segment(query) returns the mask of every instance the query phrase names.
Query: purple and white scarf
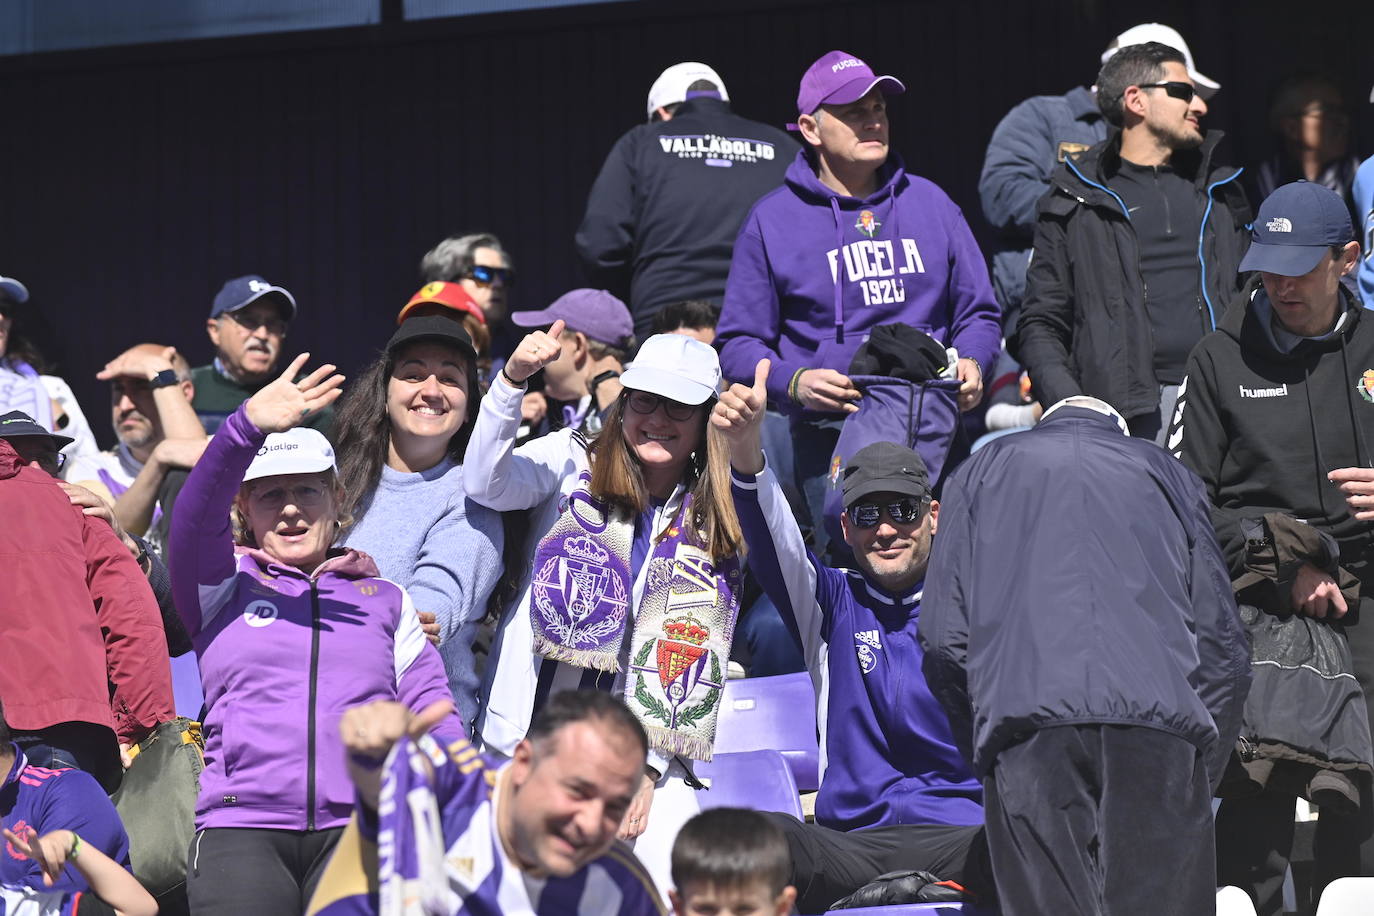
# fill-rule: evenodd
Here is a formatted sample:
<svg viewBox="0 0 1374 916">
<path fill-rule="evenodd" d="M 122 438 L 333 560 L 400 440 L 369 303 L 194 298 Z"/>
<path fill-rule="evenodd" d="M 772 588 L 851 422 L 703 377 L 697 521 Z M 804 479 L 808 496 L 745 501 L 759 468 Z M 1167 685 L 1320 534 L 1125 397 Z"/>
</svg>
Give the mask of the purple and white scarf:
<svg viewBox="0 0 1374 916">
<path fill-rule="evenodd" d="M 738 608 L 742 571 L 737 557 L 718 563 L 697 545 L 692 528 L 683 522 L 692 518 L 692 497 L 687 493 L 672 523 L 655 543 L 647 561 L 644 592 L 635 611 L 624 700 L 645 727 L 651 746 L 665 753 L 709 761 Z M 536 549 L 530 606 L 536 653 L 578 667 L 620 672 L 620 655 L 633 599 L 630 563 L 634 524 L 591 495 L 589 473 L 583 471 L 563 513 Z"/>
</svg>

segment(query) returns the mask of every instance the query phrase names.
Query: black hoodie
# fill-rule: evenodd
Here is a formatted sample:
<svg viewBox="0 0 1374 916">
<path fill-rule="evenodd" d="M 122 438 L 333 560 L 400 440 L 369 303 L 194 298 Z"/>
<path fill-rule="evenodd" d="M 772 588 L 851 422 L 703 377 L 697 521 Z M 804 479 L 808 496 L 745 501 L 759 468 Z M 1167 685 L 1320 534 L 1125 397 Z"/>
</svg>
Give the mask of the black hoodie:
<svg viewBox="0 0 1374 916">
<path fill-rule="evenodd" d="M 1245 540 L 1239 520 L 1277 511 L 1305 521 L 1335 537 L 1341 549 L 1340 564 L 1365 580 L 1373 570 L 1365 569 L 1374 526 L 1351 517 L 1343 493 L 1326 476 L 1333 468 L 1374 466 L 1369 444 L 1374 441 L 1374 323 L 1344 287 L 1339 290 L 1344 311 L 1334 332 L 1321 340 L 1301 340 L 1289 354 L 1278 349 L 1269 326 L 1271 313 L 1267 296 L 1256 276 L 1226 312 L 1217 331 L 1205 336 L 1192 353 L 1166 446 L 1205 481 L 1213 507 L 1213 521 L 1233 578 L 1243 570 Z"/>
</svg>

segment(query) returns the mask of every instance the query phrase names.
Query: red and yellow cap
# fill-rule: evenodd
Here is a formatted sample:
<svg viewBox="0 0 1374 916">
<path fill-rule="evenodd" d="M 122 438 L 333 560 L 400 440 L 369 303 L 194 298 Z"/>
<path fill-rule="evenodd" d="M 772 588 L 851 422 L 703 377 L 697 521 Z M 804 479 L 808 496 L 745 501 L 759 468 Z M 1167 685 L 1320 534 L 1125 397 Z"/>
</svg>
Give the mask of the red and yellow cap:
<svg viewBox="0 0 1374 916">
<path fill-rule="evenodd" d="M 439 281 L 434 281 L 427 284 L 418 291 L 399 312 L 396 320 L 398 325 L 408 317 L 420 306 L 428 304 L 441 305 L 459 312 L 465 312 L 472 315 L 482 324 L 486 325 L 486 318 L 480 307 L 459 284 Z"/>
</svg>

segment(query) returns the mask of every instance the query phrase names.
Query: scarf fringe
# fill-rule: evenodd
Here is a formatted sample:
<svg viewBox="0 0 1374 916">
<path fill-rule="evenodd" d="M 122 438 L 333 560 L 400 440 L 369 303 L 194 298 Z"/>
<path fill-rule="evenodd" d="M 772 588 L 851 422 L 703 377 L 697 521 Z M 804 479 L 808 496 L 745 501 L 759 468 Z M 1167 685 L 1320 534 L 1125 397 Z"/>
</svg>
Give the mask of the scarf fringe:
<svg viewBox="0 0 1374 916">
<path fill-rule="evenodd" d="M 693 735 L 684 734 L 661 726 L 645 726 L 651 748 L 662 752 L 668 756 L 682 756 L 699 761 L 708 762 L 712 759 L 713 743 L 713 736 Z"/>
<path fill-rule="evenodd" d="M 588 668 L 605 672 L 619 673 L 621 669 L 619 659 L 614 655 L 609 655 L 603 650 L 574 649 L 559 644 L 549 639 L 542 633 L 536 632 L 534 636 L 534 651 L 543 657 L 582 668 Z"/>
</svg>

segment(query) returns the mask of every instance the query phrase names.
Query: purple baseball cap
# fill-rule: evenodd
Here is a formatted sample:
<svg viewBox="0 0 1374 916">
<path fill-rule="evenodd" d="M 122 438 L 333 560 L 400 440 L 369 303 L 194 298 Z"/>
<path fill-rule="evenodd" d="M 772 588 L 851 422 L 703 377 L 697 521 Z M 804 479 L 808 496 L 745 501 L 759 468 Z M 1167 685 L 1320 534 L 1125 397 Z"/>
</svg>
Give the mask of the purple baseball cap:
<svg viewBox="0 0 1374 916">
<path fill-rule="evenodd" d="M 847 52 L 836 50 L 823 55 L 811 65 L 801 79 L 797 103 L 799 113 L 812 114 L 823 104 L 847 104 L 861 99 L 880 84 L 885 95 L 895 95 L 905 92 L 905 86 L 901 81 L 890 75 L 877 76 L 867 63 Z"/>
<path fill-rule="evenodd" d="M 590 339 L 614 346 L 625 346 L 633 334 L 633 321 L 626 304 L 604 289 L 578 288 L 565 293 L 544 309 L 536 311 L 523 311 L 511 313 L 510 320 L 517 326 L 532 328 L 546 327 L 559 319 L 564 320 L 567 329 L 583 333 Z"/>
</svg>

